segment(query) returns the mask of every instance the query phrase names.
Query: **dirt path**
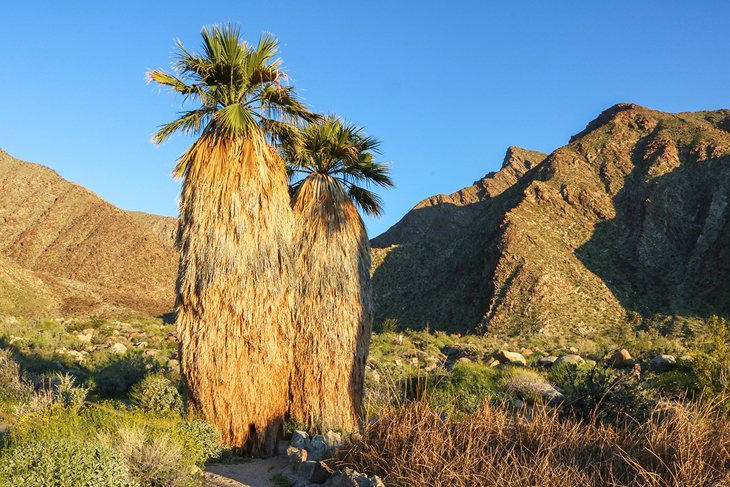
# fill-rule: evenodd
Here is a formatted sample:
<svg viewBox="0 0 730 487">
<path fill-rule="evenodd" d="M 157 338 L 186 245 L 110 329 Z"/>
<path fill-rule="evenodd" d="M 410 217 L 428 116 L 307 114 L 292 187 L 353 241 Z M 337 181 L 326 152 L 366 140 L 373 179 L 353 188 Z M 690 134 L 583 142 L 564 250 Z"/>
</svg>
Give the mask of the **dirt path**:
<svg viewBox="0 0 730 487">
<path fill-rule="evenodd" d="M 254 459 L 248 462 L 236 464 L 211 464 L 206 467 L 204 477 L 205 485 L 212 487 L 281 487 L 282 484 L 274 482 L 272 478 L 285 472 L 289 464 L 286 454 L 281 453 L 276 456 L 264 459 Z M 285 452 L 289 442 L 284 441 L 280 444 L 279 451 Z"/>
</svg>

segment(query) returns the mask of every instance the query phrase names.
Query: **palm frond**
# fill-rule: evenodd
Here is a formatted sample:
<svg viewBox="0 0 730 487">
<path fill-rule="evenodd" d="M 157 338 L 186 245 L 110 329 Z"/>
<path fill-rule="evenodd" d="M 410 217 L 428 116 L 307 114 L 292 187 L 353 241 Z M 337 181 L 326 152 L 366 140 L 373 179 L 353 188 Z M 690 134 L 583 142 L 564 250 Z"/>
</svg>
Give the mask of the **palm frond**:
<svg viewBox="0 0 730 487">
<path fill-rule="evenodd" d="M 369 216 L 378 217 L 382 215 L 383 212 L 382 199 L 373 192 L 364 188 L 353 185 L 348 188 L 347 193 L 351 200 Z"/>
</svg>

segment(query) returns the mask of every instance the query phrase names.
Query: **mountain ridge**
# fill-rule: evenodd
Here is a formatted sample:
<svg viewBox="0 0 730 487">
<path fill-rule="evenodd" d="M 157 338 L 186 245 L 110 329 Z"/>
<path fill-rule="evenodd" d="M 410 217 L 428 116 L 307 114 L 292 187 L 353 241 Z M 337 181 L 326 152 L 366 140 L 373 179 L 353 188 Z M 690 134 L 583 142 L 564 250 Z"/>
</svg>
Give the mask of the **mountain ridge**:
<svg viewBox="0 0 730 487">
<path fill-rule="evenodd" d="M 387 231 L 373 239 L 373 282 L 377 321 L 392 317 L 408 327 L 509 334 L 589 335 L 625 323 L 660 323 L 664 327 L 687 326 L 712 314 L 730 315 L 730 110 L 669 114 L 630 104 L 618 104 L 606 110 L 549 155 L 510 146 L 501 167 L 457 192 L 424 199 Z M 50 169 L 17 160 L 0 151 L 0 281 L 0 311 L 28 312 L 28 303 L 36 302 L 47 313 L 134 312 L 160 315 L 172 309 L 177 258 L 173 245 L 177 224 L 176 218 L 120 210 L 82 187 L 67 182 Z M 20 296 L 37 297 L 14 306 L 12 302 Z"/>
</svg>

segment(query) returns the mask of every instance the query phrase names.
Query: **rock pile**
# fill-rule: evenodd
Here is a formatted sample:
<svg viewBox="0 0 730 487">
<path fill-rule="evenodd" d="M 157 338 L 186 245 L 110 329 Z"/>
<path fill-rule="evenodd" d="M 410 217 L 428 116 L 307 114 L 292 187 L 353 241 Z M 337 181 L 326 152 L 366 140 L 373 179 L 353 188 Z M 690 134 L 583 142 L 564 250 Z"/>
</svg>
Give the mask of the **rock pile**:
<svg viewBox="0 0 730 487">
<path fill-rule="evenodd" d="M 377 476 L 371 477 L 348 468 L 337 470 L 333 469 L 322 460 L 331 457 L 343 443 L 342 434 L 330 431 L 323 435 L 310 436 L 304 431 L 294 431 L 287 453 L 290 463 L 291 471 L 289 477 L 295 487 L 316 487 L 320 486 L 327 487 L 385 487 L 383 481 Z"/>
</svg>

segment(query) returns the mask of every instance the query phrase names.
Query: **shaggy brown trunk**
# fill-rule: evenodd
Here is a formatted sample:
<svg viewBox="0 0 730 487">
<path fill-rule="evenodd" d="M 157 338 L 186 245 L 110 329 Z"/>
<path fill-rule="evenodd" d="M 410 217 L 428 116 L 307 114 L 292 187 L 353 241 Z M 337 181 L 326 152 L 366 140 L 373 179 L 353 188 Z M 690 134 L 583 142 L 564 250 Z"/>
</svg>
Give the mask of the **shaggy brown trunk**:
<svg viewBox="0 0 730 487">
<path fill-rule="evenodd" d="M 290 416 L 317 431 L 335 430 L 356 431 L 361 416 L 364 370 L 372 327 L 372 314 L 370 280 L 370 247 L 365 228 L 356 208 L 337 181 L 327 176 L 313 175 L 303 182 L 294 197 L 295 232 L 294 243 L 297 280 L 296 294 L 297 304 L 294 313 L 296 335 L 293 353 L 294 359 L 292 370 Z"/>
<path fill-rule="evenodd" d="M 291 211 L 284 164 L 260 135 L 243 142 L 205 136 L 195 143 L 182 188 L 179 236 L 180 263 L 177 287 L 177 325 L 181 356 L 181 367 L 190 402 L 211 422 L 221 430 L 225 442 L 239 451 L 256 455 L 275 454 L 287 408 L 291 341 Z"/>
</svg>

